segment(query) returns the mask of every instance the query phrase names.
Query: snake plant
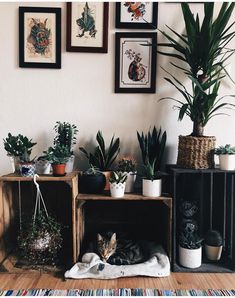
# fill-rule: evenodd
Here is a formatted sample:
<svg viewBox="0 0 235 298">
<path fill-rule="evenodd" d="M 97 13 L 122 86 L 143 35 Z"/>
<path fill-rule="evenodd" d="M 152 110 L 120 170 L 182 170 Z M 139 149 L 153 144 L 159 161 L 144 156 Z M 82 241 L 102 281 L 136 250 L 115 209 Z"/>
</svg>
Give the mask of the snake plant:
<svg viewBox="0 0 235 298">
<path fill-rule="evenodd" d="M 225 68 L 229 58 L 234 54 L 235 50 L 228 48 L 228 44 L 235 37 L 235 31 L 231 31 L 235 22 L 229 24 L 235 3 L 223 2 L 219 12 L 216 18 L 214 18 L 214 2 L 206 2 L 204 5 L 204 18 L 200 21 L 199 15 L 194 16 L 191 11 L 188 3 L 182 3 L 181 7 L 184 19 L 185 29 L 185 33 L 179 33 L 167 26 L 169 33 L 160 31 L 166 38 L 168 42 L 158 44 L 158 53 L 173 58 L 176 62 L 170 62 L 178 71 L 183 73 L 191 81 L 192 87 L 189 92 L 181 81 L 167 71 L 168 76 L 164 79 L 174 86 L 182 96 L 182 100 L 177 99 L 170 97 L 165 98 L 174 100 L 177 104 L 176 106 L 179 110 L 179 120 L 182 120 L 186 114 L 193 121 L 193 136 L 203 136 L 203 131 L 205 126 L 212 117 L 223 114 L 217 112 L 222 108 L 232 108 L 235 106 L 223 101 L 224 97 L 217 98 L 222 79 L 229 75 Z M 167 49 L 174 50 L 168 53 Z"/>
</svg>

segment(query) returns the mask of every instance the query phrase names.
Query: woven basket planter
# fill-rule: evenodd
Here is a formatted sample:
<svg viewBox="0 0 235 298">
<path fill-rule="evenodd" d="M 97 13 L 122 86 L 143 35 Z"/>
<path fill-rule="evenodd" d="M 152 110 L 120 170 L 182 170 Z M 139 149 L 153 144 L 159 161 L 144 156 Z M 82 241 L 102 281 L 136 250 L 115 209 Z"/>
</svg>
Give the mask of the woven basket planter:
<svg viewBox="0 0 235 298">
<path fill-rule="evenodd" d="M 195 136 L 179 136 L 178 150 L 177 165 L 184 168 L 199 169 L 203 169 L 214 168 L 214 156 L 213 152 L 215 148 L 216 138 L 213 136 L 193 137 Z"/>
</svg>

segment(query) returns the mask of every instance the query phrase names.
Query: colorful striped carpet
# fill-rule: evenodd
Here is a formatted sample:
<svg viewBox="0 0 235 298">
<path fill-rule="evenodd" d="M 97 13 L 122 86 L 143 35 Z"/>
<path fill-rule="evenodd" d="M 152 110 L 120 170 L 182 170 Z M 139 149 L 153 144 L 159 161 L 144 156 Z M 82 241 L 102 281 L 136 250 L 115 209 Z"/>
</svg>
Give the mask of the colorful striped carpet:
<svg viewBox="0 0 235 298">
<path fill-rule="evenodd" d="M 0 296 L 235 296 L 235 290 L 223 290 L 219 289 L 198 290 L 194 289 L 186 290 L 171 290 L 149 289 L 141 289 L 137 288 L 133 289 L 123 288 L 118 289 L 84 289 L 86 290 L 78 289 L 57 290 L 47 289 L 38 289 L 16 290 L 0 290 Z"/>
</svg>

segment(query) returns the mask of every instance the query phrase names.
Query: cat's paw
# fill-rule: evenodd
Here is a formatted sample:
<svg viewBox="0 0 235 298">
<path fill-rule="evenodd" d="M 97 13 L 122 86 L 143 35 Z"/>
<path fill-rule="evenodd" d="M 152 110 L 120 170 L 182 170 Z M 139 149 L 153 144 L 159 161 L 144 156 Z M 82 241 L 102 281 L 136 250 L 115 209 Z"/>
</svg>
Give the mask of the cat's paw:
<svg viewBox="0 0 235 298">
<path fill-rule="evenodd" d="M 97 268 L 98 271 L 103 271 L 105 267 L 105 264 L 100 263 L 98 266 L 98 270 Z"/>
</svg>

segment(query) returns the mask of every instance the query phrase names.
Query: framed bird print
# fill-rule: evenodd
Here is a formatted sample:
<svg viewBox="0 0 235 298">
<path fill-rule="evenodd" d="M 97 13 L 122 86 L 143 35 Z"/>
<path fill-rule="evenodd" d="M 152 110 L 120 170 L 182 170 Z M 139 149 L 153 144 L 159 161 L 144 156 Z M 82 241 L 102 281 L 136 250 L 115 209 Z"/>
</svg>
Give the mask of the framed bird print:
<svg viewBox="0 0 235 298">
<path fill-rule="evenodd" d="M 115 93 L 155 93 L 156 85 L 156 55 L 157 33 L 116 33 L 116 42 L 115 65 Z"/>
<path fill-rule="evenodd" d="M 71 2 L 67 4 L 67 33 L 66 50 L 70 52 L 86 52 L 107 53 L 108 47 L 108 20 L 109 6 L 108 2 Z"/>
<path fill-rule="evenodd" d="M 35 7 L 19 7 L 19 67 L 42 68 L 61 68 L 61 30 L 60 32 L 61 24 L 61 8 Z"/>
</svg>

